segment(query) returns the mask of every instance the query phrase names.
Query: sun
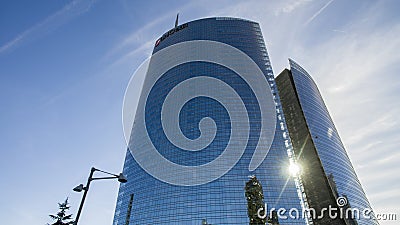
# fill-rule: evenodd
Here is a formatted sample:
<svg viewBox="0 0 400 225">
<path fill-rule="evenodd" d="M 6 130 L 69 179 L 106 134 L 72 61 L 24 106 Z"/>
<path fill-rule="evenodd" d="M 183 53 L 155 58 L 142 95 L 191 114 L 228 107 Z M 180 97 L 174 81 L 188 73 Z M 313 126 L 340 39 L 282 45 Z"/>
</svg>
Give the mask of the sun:
<svg viewBox="0 0 400 225">
<path fill-rule="evenodd" d="M 298 164 L 294 163 L 290 163 L 289 170 L 290 175 L 292 175 L 294 177 L 298 176 L 300 173 L 300 168 Z"/>
</svg>

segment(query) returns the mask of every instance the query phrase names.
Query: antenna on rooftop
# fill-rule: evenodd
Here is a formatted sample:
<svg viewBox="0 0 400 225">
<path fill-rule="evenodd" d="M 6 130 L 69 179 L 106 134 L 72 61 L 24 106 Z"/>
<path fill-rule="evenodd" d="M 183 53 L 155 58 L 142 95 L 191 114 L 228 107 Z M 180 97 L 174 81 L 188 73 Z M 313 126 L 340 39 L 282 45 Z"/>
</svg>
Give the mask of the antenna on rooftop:
<svg viewBox="0 0 400 225">
<path fill-rule="evenodd" d="M 175 24 L 175 29 L 178 25 L 178 22 L 179 14 L 178 12 L 176 17 Z"/>
</svg>

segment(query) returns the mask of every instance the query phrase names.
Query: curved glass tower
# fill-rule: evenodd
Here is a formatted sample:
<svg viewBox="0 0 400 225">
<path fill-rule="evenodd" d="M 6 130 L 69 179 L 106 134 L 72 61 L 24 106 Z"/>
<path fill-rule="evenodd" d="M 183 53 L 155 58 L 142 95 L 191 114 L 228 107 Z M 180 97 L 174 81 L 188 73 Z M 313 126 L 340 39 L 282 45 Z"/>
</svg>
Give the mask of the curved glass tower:
<svg viewBox="0 0 400 225">
<path fill-rule="evenodd" d="M 251 221 L 267 222 L 268 218 L 257 218 L 257 211 L 263 203 L 267 204 L 267 212 L 273 208 L 298 209 L 301 213 L 303 201 L 299 185 L 288 172 L 292 152 L 278 93 L 269 59 L 260 28 L 258 23 L 246 20 L 233 18 L 208 18 L 194 21 L 177 26 L 166 33 L 156 41 L 134 122 L 123 171 L 129 181 L 120 186 L 114 220 L 114 225 L 139 224 L 194 224 L 247 224 Z M 272 211 L 270 221 L 276 224 L 306 224 L 305 220 L 300 218 L 277 219 L 276 211 Z"/>
<path fill-rule="evenodd" d="M 366 209 L 372 209 L 363 190 L 330 115 L 319 91 L 317 86 L 309 74 L 293 60 L 289 60 L 290 64 L 290 70 L 284 70 L 276 79 L 281 99 L 281 101 L 294 151 L 302 170 L 301 176 L 309 207 L 317 210 L 317 212 L 323 208 L 333 207 L 338 208 L 342 208 L 345 212 L 348 208 L 360 210 L 360 214 L 349 214 L 342 219 L 325 217 L 314 220 L 314 224 L 378 224 L 374 215 L 371 211 L 364 216 L 362 211 Z"/>
</svg>

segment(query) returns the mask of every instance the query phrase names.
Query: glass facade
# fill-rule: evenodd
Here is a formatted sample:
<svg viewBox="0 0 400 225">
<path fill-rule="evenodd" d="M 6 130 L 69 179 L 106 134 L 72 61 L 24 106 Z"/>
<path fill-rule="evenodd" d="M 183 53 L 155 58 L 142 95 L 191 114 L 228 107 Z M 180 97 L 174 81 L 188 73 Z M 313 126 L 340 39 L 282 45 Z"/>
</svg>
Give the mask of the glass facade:
<svg viewBox="0 0 400 225">
<path fill-rule="evenodd" d="M 129 181 L 120 185 L 113 225 L 140 224 L 197 224 L 249 224 L 248 205 L 245 188 L 250 179 L 256 177 L 262 188 L 263 200 L 268 206 L 268 211 L 272 208 L 296 208 L 301 212 L 303 203 L 298 183 L 288 173 L 291 153 L 290 142 L 271 66 L 261 31 L 258 23 L 242 19 L 228 18 L 208 18 L 190 22 L 179 26 L 168 32 L 156 41 L 153 56 L 164 49 L 175 48 L 176 44 L 193 41 L 204 40 L 221 43 L 236 48 L 253 60 L 262 73 L 266 86 L 259 82 L 258 88 L 265 92 L 265 96 L 271 96 L 272 108 L 274 127 L 268 131 L 263 130 L 261 124 L 262 117 L 265 113 L 257 100 L 255 92 L 247 81 L 253 79 L 251 74 L 247 77 L 240 76 L 230 68 L 220 64 L 206 61 L 196 61 L 181 63 L 169 69 L 152 84 L 152 68 L 155 64 L 151 62 L 144 84 L 144 89 L 149 89 L 148 93 L 141 92 L 138 108 L 143 107 L 143 118 L 137 113 L 134 123 L 123 170 Z M 164 118 L 166 100 L 178 85 L 191 80 L 193 92 L 202 91 L 213 93 L 214 85 L 222 82 L 235 91 L 243 103 L 248 119 L 248 135 L 239 136 L 240 141 L 233 143 L 238 145 L 245 143 L 244 153 L 235 164 L 220 177 L 206 183 L 193 185 L 177 185 L 161 181 L 148 173 L 136 159 L 137 151 L 147 151 L 145 141 L 147 137 L 161 156 L 173 163 L 190 167 L 206 165 L 225 153 L 234 132 L 234 118 L 224 102 L 230 102 L 235 100 L 222 94 L 219 99 L 203 96 L 191 97 L 180 107 L 173 101 L 169 102 L 171 110 L 178 109 L 179 113 L 177 121 L 180 131 L 187 139 L 194 140 L 211 133 L 212 141 L 198 150 L 190 151 L 178 147 L 165 132 L 162 118 L 166 120 L 173 120 L 169 117 Z M 261 151 L 269 151 L 266 157 L 254 171 L 249 167 L 264 131 L 273 135 L 273 142 L 260 147 Z M 145 163 L 149 163 L 153 172 L 165 173 L 168 168 L 162 168 L 155 158 L 148 157 Z M 165 63 L 173 63 L 190 52 L 175 51 L 175 55 L 171 54 L 163 59 Z M 279 219 L 279 224 L 306 224 L 305 220 L 301 218 L 293 219 Z M 230 63 L 235 67 L 246 67 L 240 59 L 233 59 Z M 180 170 L 175 173 L 163 174 L 169 179 L 177 178 L 179 184 Z M 202 82 L 203 77 L 213 78 L 214 82 L 206 85 Z M 202 127 L 207 121 L 203 118 L 213 119 L 213 125 Z M 217 51 L 217 58 L 223 60 L 225 53 Z M 146 128 L 147 136 L 139 129 L 142 125 Z M 195 54 L 203 50 L 195 48 L 190 54 Z M 194 178 L 198 176 L 207 176 L 207 174 L 193 174 Z M 225 92 L 223 88 L 218 92 Z M 211 128 L 215 128 L 214 133 Z"/>
<path fill-rule="evenodd" d="M 289 60 L 290 64 L 290 71 L 286 70 L 281 73 L 277 78 L 277 82 L 287 123 L 289 130 L 291 140 L 295 149 L 295 153 L 299 158 L 299 163 L 303 162 L 306 173 L 302 175 L 304 182 L 305 191 L 311 207 L 318 207 L 323 204 L 338 207 L 335 201 L 337 198 L 344 197 L 347 199 L 347 203 L 344 207 L 361 210 L 372 209 L 363 190 L 337 131 L 335 127 L 320 93 L 315 83 L 309 74 L 293 60 Z M 360 218 L 356 219 L 333 223 L 328 224 L 378 224 L 373 213 L 367 214 L 372 218 L 366 218 L 360 212 Z"/>
</svg>

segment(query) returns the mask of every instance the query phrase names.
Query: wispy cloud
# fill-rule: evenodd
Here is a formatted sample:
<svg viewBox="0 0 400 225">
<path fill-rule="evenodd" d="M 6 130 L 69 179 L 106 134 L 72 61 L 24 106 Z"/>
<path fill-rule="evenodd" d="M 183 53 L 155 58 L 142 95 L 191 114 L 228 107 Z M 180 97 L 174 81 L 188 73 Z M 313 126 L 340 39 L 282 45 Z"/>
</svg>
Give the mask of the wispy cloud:
<svg viewBox="0 0 400 225">
<path fill-rule="evenodd" d="M 370 5 L 371 10 L 364 10 L 350 23 L 342 27 L 347 33 L 337 32 L 333 33 L 326 41 L 307 46 L 298 43 L 293 57 L 300 57 L 299 63 L 303 64 L 317 82 L 349 154 L 355 166 L 359 177 L 367 194 L 369 194 L 371 203 L 376 211 L 392 210 L 400 212 L 396 206 L 400 196 L 389 194 L 398 191 L 400 176 L 398 164 L 400 157 L 397 153 L 400 140 L 397 136 L 400 131 L 398 125 L 400 121 L 397 116 L 400 112 L 399 108 L 396 104 L 399 93 L 400 80 L 396 76 L 399 67 L 400 53 L 396 50 L 400 48 L 400 25 L 383 24 L 378 27 L 373 23 L 365 22 L 364 18 L 368 17 L 374 21 L 384 16 L 380 14 L 379 5 Z"/>
<path fill-rule="evenodd" d="M 142 44 L 138 47 L 120 56 L 117 60 L 110 64 L 110 67 L 117 65 L 126 61 L 129 59 L 141 56 L 145 56 L 150 57 L 152 52 L 152 49 L 154 45 L 154 42 L 151 38 L 151 40 L 146 42 Z"/>
<path fill-rule="evenodd" d="M 330 23 L 336 30 L 304 26 L 310 23 L 322 23 L 317 18 L 334 2 L 332 0 L 325 3 L 312 17 L 308 16 L 311 4 L 286 9 L 288 13 L 284 13 L 281 5 L 267 5 L 260 3 L 246 7 L 242 7 L 237 16 L 251 18 L 255 18 L 261 25 L 274 68 L 278 68 L 275 73 L 280 72 L 280 68 L 287 66 L 287 58 L 292 57 L 305 67 L 317 83 L 333 118 L 359 177 L 375 212 L 395 211 L 400 215 L 397 205 L 400 195 L 390 195 L 396 192 L 400 183 L 400 171 L 398 165 L 400 155 L 396 154 L 400 141 L 398 137 L 400 120 L 395 116 L 400 114 L 400 108 L 396 105 L 400 90 L 400 81 L 396 75 L 399 68 L 400 54 L 400 38 L 400 24 L 391 23 L 376 25 L 383 17 L 387 21 L 382 4 L 371 4 L 353 15 L 352 19 L 340 26 Z M 330 36 L 322 40 L 314 35 L 329 31 Z M 277 9 L 281 14 L 272 15 L 264 12 L 271 11 L 275 13 Z M 295 11 L 297 16 L 287 16 Z M 288 1 L 283 5 L 289 5 L 292 1 Z"/>
<path fill-rule="evenodd" d="M 156 40 L 162 33 L 161 33 L 165 28 L 160 27 L 165 27 L 166 21 L 170 21 L 171 26 L 168 28 L 172 28 L 177 12 L 189 12 L 193 10 L 198 7 L 200 3 L 194 1 L 188 3 L 173 11 L 169 11 L 153 20 L 147 23 L 140 28 L 126 35 L 126 38 L 119 42 L 104 55 L 103 60 L 108 60 L 113 57 L 117 56 L 110 65 L 111 67 L 115 65 L 130 59 L 141 56 L 150 56 L 152 48 Z"/>
<path fill-rule="evenodd" d="M 296 9 L 297 9 L 302 6 L 312 1 L 313 0 L 293 0 L 295 1 L 284 2 L 284 5 L 276 10 L 275 13 L 276 17 L 277 16 L 283 13 L 290 13 Z"/>
<path fill-rule="evenodd" d="M 346 33 L 346 31 L 335 29 L 334 29 L 331 31 L 342 33 Z"/>
<path fill-rule="evenodd" d="M 321 8 L 312 16 L 305 22 L 304 26 L 306 26 L 311 22 L 326 9 L 334 0 L 331 0 L 328 2 Z"/>
<path fill-rule="evenodd" d="M 60 10 L 49 16 L 47 18 L 24 31 L 11 40 L 0 47 L 0 53 L 5 53 L 3 52 L 9 51 L 19 46 L 25 42 L 30 41 L 39 37 L 52 31 L 76 17 L 88 11 L 97 0 L 75 0 L 70 3 L 66 5 Z"/>
<path fill-rule="evenodd" d="M 123 62 L 136 56 L 150 56 L 152 48 L 159 33 L 159 29 L 153 29 L 161 24 L 169 18 L 173 18 L 174 14 L 173 11 L 162 16 L 158 17 L 154 20 L 146 24 L 139 29 L 127 35 L 123 40 L 119 42 L 106 53 L 103 58 L 103 61 L 109 61 L 113 56 L 117 55 L 117 58 L 112 60 L 114 61 L 109 66 L 111 67 Z"/>
<path fill-rule="evenodd" d="M 156 27 L 169 18 L 173 18 L 173 13 L 171 12 L 157 18 L 151 21 L 140 28 L 127 35 L 127 37 L 125 38 L 120 42 L 115 45 L 106 55 L 106 57 L 108 57 L 125 48 L 135 44 L 141 44 L 145 42 L 149 41 L 149 39 L 154 39 L 156 33 L 152 30 L 156 30 L 153 28 Z M 158 29 L 157 32 L 159 32 Z"/>
</svg>

